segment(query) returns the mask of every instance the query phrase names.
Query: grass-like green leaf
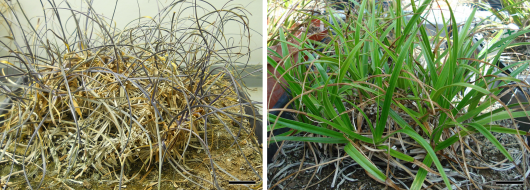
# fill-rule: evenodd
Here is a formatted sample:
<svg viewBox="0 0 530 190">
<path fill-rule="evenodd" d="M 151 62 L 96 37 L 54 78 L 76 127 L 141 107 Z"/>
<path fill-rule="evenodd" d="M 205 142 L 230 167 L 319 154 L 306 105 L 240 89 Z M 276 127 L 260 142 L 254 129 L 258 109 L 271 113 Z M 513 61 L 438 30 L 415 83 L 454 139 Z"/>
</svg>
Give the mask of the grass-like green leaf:
<svg viewBox="0 0 530 190">
<path fill-rule="evenodd" d="M 356 148 L 350 143 L 348 143 L 344 148 L 345 152 L 351 157 L 363 168 L 373 176 L 377 178 L 382 181 L 386 181 L 386 175 L 379 170 L 372 162 L 368 160 L 368 158 L 364 155 Z"/>
</svg>

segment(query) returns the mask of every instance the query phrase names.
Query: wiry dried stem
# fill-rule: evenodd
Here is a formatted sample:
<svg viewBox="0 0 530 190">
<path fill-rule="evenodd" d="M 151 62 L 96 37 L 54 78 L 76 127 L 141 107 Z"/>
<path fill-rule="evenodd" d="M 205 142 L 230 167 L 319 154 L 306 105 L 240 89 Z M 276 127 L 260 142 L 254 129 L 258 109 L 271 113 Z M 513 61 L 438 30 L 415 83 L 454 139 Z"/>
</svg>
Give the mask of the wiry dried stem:
<svg viewBox="0 0 530 190">
<path fill-rule="evenodd" d="M 0 12 L 1 16 L 8 26 L 14 47 L 2 40 L 3 48 L 9 50 L 10 55 L 0 57 L 1 64 L 15 69 L 20 73 L 1 76 L 1 92 L 7 96 L 1 108 L 0 164 L 6 167 L 9 159 L 12 174 L 18 173 L 13 169 L 21 165 L 28 188 L 40 188 L 50 171 L 58 178 L 75 179 L 92 172 L 97 172 L 111 178 L 115 175 L 119 187 L 156 165 L 158 169 L 158 189 L 163 179 L 163 166 L 166 159 L 180 175 L 192 182 L 203 187 L 222 188 L 217 168 L 226 173 L 225 169 L 219 167 L 211 153 L 213 143 L 219 135 L 211 131 L 220 131 L 229 135 L 254 174 L 253 179 L 262 179 L 256 168 L 256 162 L 250 162 L 240 146 L 242 139 L 253 142 L 254 154 L 259 155 L 260 149 L 254 137 L 252 127 L 257 126 L 256 130 L 261 130 L 258 114 L 253 107 L 259 103 L 250 100 L 242 83 L 241 71 L 235 69 L 236 64 L 246 65 L 251 51 L 249 47 L 251 30 L 248 26 L 247 10 L 239 6 L 227 5 L 217 8 L 207 2 L 187 1 L 173 1 L 154 17 L 143 17 L 133 20 L 122 30 L 117 28 L 113 17 L 106 18 L 96 12 L 91 1 L 84 1 L 88 10 L 75 10 L 67 0 L 61 3 L 49 0 L 41 2 L 45 15 L 36 26 L 32 25 L 24 10 L 16 11 L 10 5 L 9 19 L 6 12 Z M 188 166 L 198 155 L 200 159 L 208 159 L 210 179 L 201 177 L 188 171 Z M 225 33 L 227 24 L 235 24 L 242 29 L 238 35 Z M 188 9 L 193 9 L 193 17 L 187 18 L 182 14 Z M 233 44 L 234 38 L 240 38 L 241 44 Z M 40 176 L 38 183 L 33 180 L 33 176 Z M 6 178 L 1 184 L 8 184 L 10 177 Z"/>
</svg>

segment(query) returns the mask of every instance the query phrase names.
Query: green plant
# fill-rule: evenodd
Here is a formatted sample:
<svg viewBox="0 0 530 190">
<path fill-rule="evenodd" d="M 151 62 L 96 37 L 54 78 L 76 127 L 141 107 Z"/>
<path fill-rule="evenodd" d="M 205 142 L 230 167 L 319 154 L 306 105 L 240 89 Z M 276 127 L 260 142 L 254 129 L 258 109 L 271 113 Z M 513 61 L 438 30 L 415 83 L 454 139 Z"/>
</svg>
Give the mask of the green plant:
<svg viewBox="0 0 530 190">
<path fill-rule="evenodd" d="M 526 116 L 530 111 L 516 111 L 511 109 L 514 105 L 505 105 L 491 112 L 486 112 L 487 108 L 499 101 L 498 94 L 503 89 L 490 85 L 495 82 L 504 84 L 510 81 L 516 82 L 518 86 L 526 86 L 514 76 L 529 66 L 525 62 L 517 64 L 519 68 L 507 77 L 494 77 L 503 70 L 495 70 L 491 63 L 496 62 L 504 49 L 518 36 L 530 30 L 521 30 L 502 39 L 480 52 L 475 51 L 482 41 L 472 43 L 473 33 L 477 31 L 471 27 L 474 11 L 460 31 L 454 30 L 452 39 L 442 38 L 439 33 L 429 37 L 423 24 L 424 12 L 433 1 L 428 0 L 419 5 L 412 4 L 413 13 L 411 19 L 405 19 L 400 1 L 396 1 L 387 12 L 373 1 L 363 0 L 360 4 L 353 1 L 357 5 L 343 22 L 332 16 L 330 22 L 327 18 L 307 16 L 319 20 L 334 31 L 328 35 L 332 40 L 328 43 L 309 40 L 304 32 L 298 37 L 278 26 L 280 32 L 276 40 L 282 47 L 282 56 L 269 49 L 268 63 L 276 69 L 287 82 L 293 99 L 288 103 L 294 107 L 294 111 L 286 108 L 268 111 L 290 111 L 298 114 L 297 121 L 288 120 L 268 114 L 269 130 L 287 127 L 295 130 L 268 138 L 270 144 L 283 140 L 343 144 L 345 152 L 370 174 L 373 178 L 394 188 L 399 187 L 365 155 L 374 153 L 415 164 L 420 167 L 410 188 L 421 189 L 428 172 L 441 176 L 448 189 L 452 188 L 440 159 L 447 155 L 457 159 L 454 152 L 444 152 L 468 135 L 474 133 L 481 133 L 499 149 L 505 157 L 512 161 L 512 157 L 491 133 L 495 132 L 526 135 L 526 132 L 489 123 L 495 121 Z M 417 144 L 427 152 L 427 156 L 421 161 L 391 147 L 402 143 L 403 139 L 396 141 L 395 136 L 406 136 L 410 143 Z M 486 58 L 487 52 L 500 51 L 493 59 Z M 312 137 L 294 136 L 295 132 L 311 133 Z M 467 175 L 465 156 L 464 161 L 458 163 Z M 451 10 L 451 22 L 443 24 L 457 26 Z M 460 99 L 458 94 L 467 89 L 471 90 Z M 297 51 L 289 52 L 288 45 L 296 47 Z M 447 41 L 445 50 L 439 46 Z M 278 63 L 272 57 L 282 58 Z M 473 77 L 478 80 L 467 82 Z M 460 145 L 462 155 L 465 149 Z M 436 170 L 430 169 L 434 163 Z"/>
<path fill-rule="evenodd" d="M 521 28 L 523 28 L 529 26 L 530 16 L 530 1 L 526 0 L 502 0 L 502 5 L 503 3 L 504 8 L 500 10 L 495 10 L 491 9 L 490 11 L 495 14 L 498 18 L 504 21 L 511 21 L 512 18 L 515 24 Z M 507 11 L 509 15 L 505 15 L 498 13 L 501 11 Z"/>
</svg>

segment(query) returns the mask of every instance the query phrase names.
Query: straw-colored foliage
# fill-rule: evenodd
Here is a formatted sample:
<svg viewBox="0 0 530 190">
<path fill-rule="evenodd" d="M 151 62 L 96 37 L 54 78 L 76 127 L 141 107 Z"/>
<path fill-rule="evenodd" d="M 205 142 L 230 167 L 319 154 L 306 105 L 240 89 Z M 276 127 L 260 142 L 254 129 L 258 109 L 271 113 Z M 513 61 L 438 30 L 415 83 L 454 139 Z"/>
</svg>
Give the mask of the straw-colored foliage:
<svg viewBox="0 0 530 190">
<path fill-rule="evenodd" d="M 0 63 L 16 70 L 18 73 L 3 76 L 2 91 L 6 96 L 3 106 L 3 119 L 0 126 L 0 168 L 11 168 L 9 174 L 2 178 L 2 186 L 13 186 L 17 180 L 8 181 L 16 175 L 25 177 L 22 184 L 36 187 L 53 188 L 48 184 L 42 184 L 47 180 L 58 182 L 86 179 L 94 173 L 100 174 L 105 181 L 119 186 L 147 178 L 160 188 L 163 179 L 183 181 L 205 188 L 220 188 L 228 185 L 220 180 L 261 180 L 256 168 L 261 166 L 260 149 L 252 128 L 260 121 L 253 102 L 249 99 L 239 71 L 232 65 L 239 62 L 246 63 L 250 43 L 247 13 L 241 6 L 227 5 L 215 9 L 207 4 L 197 4 L 193 1 L 173 1 L 155 17 L 142 17 L 134 20 L 122 30 L 116 29 L 111 20 L 95 13 L 93 9 L 74 11 L 66 1 L 62 8 L 50 3 L 43 5 L 49 8 L 45 20 L 54 20 L 45 26 L 41 23 L 25 28 L 20 28 L 23 34 L 11 34 L 19 48 L 9 49 L 12 54 L 0 58 Z M 220 149 L 239 152 L 231 155 L 247 161 L 233 164 L 239 167 L 250 168 L 252 172 L 243 175 L 227 171 L 227 166 L 218 162 L 219 140 L 231 142 Z M 239 35 L 242 44 L 234 45 L 230 36 L 224 34 L 224 26 L 228 23 L 237 23 L 242 29 Z M 183 16 L 183 8 L 194 8 L 192 17 Z M 177 175 L 165 175 L 168 168 Z M 66 23 L 67 17 L 75 20 Z M 60 14 L 50 10 L 59 10 Z"/>
</svg>

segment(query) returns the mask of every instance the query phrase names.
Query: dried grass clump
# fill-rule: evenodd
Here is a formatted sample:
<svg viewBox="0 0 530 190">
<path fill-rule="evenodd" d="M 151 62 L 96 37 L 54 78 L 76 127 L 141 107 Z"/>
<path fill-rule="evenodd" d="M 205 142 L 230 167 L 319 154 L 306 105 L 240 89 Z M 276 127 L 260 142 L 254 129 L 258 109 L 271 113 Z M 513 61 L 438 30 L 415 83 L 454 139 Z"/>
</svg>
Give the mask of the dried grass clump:
<svg viewBox="0 0 530 190">
<path fill-rule="evenodd" d="M 95 13 L 90 3 L 85 12 L 72 9 L 68 1 L 64 1 L 66 7 L 58 7 L 54 2 L 46 6 L 46 16 L 37 25 L 26 28 L 19 27 L 20 36 L 11 27 L 11 35 L 17 48 L 4 47 L 10 49 L 10 55 L 0 57 L 1 63 L 20 72 L 2 77 L 1 92 L 7 96 L 2 105 L 3 119 L 0 124 L 0 165 L 11 168 L 7 178 L 2 178 L 3 187 L 8 187 L 11 175 L 23 173 L 27 186 L 40 188 L 48 175 L 60 181 L 82 179 L 89 173 L 97 172 L 107 177 L 109 183 L 123 184 L 146 177 L 153 168 L 158 170 L 158 189 L 162 178 L 162 166 L 169 167 L 188 181 L 204 188 L 220 188 L 219 173 L 236 178 L 216 163 L 210 152 L 221 132 L 229 135 L 232 141 L 230 149 L 237 149 L 255 175 L 248 177 L 260 180 L 260 176 L 240 147 L 241 141 L 252 142 L 253 154 L 260 155 L 260 148 L 254 136 L 254 127 L 261 123 L 254 107 L 241 83 L 241 72 L 235 69 L 234 64 L 248 62 L 250 34 L 246 12 L 242 7 L 227 5 L 219 10 L 210 4 L 184 1 L 175 1 L 162 9 L 156 17 L 142 17 L 131 22 L 121 31 L 116 28 L 112 18 L 106 18 Z M 230 23 L 240 26 L 240 33 L 236 35 L 225 34 L 225 26 Z M 23 10 L 14 20 L 5 20 L 19 26 L 26 15 Z M 187 163 L 201 159 L 204 167 L 191 169 Z M 195 175 L 197 170 L 207 170 L 210 176 L 206 178 Z M 183 15 L 184 9 L 194 9 L 193 14 L 190 18 Z M 232 38 L 241 38 L 241 44 L 235 45 Z M 22 172 L 16 170 L 17 166 L 22 166 Z"/>
</svg>

